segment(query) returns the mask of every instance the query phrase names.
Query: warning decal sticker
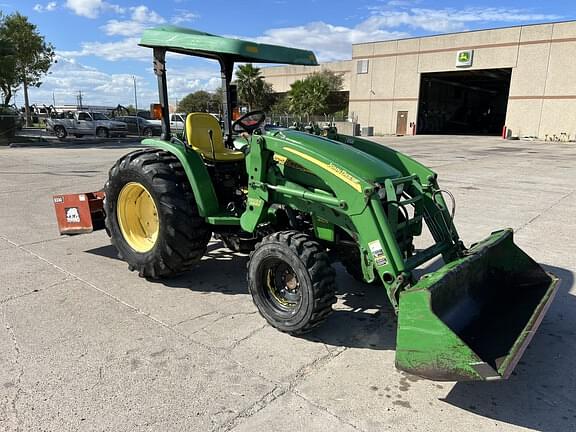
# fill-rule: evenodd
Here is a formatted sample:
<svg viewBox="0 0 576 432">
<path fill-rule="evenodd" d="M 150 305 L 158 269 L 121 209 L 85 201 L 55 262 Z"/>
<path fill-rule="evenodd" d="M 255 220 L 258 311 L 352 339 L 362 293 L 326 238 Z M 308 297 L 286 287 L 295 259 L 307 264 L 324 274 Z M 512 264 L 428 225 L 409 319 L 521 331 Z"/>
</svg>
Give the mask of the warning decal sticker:
<svg viewBox="0 0 576 432">
<path fill-rule="evenodd" d="M 371 253 L 377 266 L 382 266 L 387 264 L 388 262 L 386 257 L 383 251 L 381 244 L 378 239 L 374 241 L 370 242 L 368 245 Z"/>
<path fill-rule="evenodd" d="M 72 208 L 67 208 L 65 209 L 66 213 L 66 221 L 69 223 L 80 223 L 80 215 L 77 207 L 70 207 Z"/>
</svg>

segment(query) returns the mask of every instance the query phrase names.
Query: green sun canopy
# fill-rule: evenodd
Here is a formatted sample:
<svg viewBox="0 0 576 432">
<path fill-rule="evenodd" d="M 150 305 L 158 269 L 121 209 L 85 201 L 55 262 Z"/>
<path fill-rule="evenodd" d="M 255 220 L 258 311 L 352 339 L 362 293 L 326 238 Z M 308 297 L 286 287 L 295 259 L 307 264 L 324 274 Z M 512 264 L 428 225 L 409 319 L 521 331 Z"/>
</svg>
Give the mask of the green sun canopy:
<svg viewBox="0 0 576 432">
<path fill-rule="evenodd" d="M 318 65 L 315 55 L 312 51 L 258 43 L 236 39 L 223 37 L 195 30 L 172 26 L 162 26 L 144 31 L 139 45 L 152 48 L 164 48 L 169 51 L 190 55 L 216 59 L 221 58 L 227 58 L 235 62 L 278 63 L 283 64 L 306 65 Z"/>
</svg>

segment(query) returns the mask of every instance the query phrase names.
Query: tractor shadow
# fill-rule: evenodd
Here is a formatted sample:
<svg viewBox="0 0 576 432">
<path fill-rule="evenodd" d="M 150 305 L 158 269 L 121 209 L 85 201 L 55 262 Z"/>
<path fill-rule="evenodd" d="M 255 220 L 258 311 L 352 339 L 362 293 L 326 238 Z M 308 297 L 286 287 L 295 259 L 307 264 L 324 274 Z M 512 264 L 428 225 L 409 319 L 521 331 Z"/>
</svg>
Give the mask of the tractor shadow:
<svg viewBox="0 0 576 432">
<path fill-rule="evenodd" d="M 396 343 L 396 316 L 388 301 L 385 290 L 381 287 L 361 283 L 350 277 L 340 264 L 335 264 L 338 302 L 333 306 L 334 312 L 321 326 L 309 333 L 299 336 L 310 341 L 326 344 L 330 346 L 377 350 L 393 350 Z"/>
<path fill-rule="evenodd" d="M 246 283 L 246 266 L 249 256 L 232 252 L 225 248 L 220 241 L 212 241 L 208 246 L 204 257 L 189 271 L 174 277 L 156 280 L 147 279 L 148 283 L 160 284 L 170 288 L 186 289 L 196 292 L 210 292 L 234 295 L 249 295 Z M 115 260 L 124 261 L 119 258 L 116 248 L 110 244 L 84 251 L 87 253 Z"/>
<path fill-rule="evenodd" d="M 371 285 L 359 282 L 353 279 L 340 264 L 336 264 L 338 293 L 338 301 L 330 318 L 317 329 L 300 337 L 313 341 L 323 343 L 327 345 L 351 348 L 382 350 L 394 350 L 396 345 L 396 337 L 397 317 L 388 299 L 385 289 L 380 285 Z M 436 270 L 442 266 L 443 262 L 441 258 L 426 264 L 415 272 L 416 277 Z"/>
<path fill-rule="evenodd" d="M 232 252 L 225 247 L 221 241 L 215 241 L 210 243 L 204 256 L 191 270 L 175 277 L 158 280 L 148 280 L 152 283 L 158 283 L 170 288 L 181 289 L 186 289 L 196 292 L 209 292 L 220 293 L 228 295 L 249 295 L 246 280 L 246 267 L 248 260 L 248 255 L 241 254 Z"/>
<path fill-rule="evenodd" d="M 576 354 L 576 296 L 568 291 L 574 287 L 574 275 L 571 271 L 553 266 L 543 265 L 546 271 L 553 273 L 562 280 L 554 301 L 530 345 L 509 380 L 498 382 L 458 382 L 442 401 L 459 408 L 501 422 L 545 432 L 550 432 L 574 430 L 576 422 L 576 370 L 573 365 Z"/>
</svg>

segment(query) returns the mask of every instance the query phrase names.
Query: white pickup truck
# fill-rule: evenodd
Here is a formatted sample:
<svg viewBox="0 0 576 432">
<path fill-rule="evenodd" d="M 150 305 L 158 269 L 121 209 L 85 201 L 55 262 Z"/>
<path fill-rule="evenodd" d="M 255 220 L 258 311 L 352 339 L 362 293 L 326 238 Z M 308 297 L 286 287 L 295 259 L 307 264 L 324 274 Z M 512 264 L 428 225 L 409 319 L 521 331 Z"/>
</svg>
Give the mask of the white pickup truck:
<svg viewBox="0 0 576 432">
<path fill-rule="evenodd" d="M 94 112 L 78 111 L 64 116 L 61 118 L 51 118 L 46 120 L 46 130 L 60 139 L 64 139 L 69 135 L 73 135 L 78 138 L 83 136 L 90 135 L 105 138 L 112 136 L 118 136 L 125 137 L 128 133 L 127 123 L 110 120 L 105 114 Z"/>
<path fill-rule="evenodd" d="M 184 113 L 173 113 L 171 114 L 170 115 L 170 127 L 172 131 L 178 133 L 178 132 L 182 132 L 184 130 L 185 124 L 186 114 Z"/>
</svg>

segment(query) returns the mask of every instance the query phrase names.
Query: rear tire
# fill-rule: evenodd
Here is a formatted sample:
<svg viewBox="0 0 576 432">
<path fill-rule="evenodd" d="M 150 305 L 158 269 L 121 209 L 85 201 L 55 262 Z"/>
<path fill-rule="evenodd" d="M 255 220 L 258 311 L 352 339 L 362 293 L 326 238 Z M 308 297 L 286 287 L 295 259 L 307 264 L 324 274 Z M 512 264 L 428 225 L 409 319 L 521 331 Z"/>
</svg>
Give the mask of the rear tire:
<svg viewBox="0 0 576 432">
<path fill-rule="evenodd" d="M 175 156 L 163 150 L 149 149 L 135 151 L 119 159 L 109 172 L 109 179 L 105 187 L 106 196 L 105 205 L 107 231 L 121 258 L 128 263 L 130 270 L 137 271 L 140 276 L 153 279 L 172 276 L 189 270 L 204 254 L 212 233 L 203 218 L 199 216 L 196 203 L 187 178 L 181 164 Z M 154 209 L 157 227 L 153 235 L 148 238 L 148 243 L 135 243 L 134 238 L 138 233 L 138 223 L 144 231 L 144 211 L 138 206 L 135 211 L 132 201 L 141 200 L 140 196 L 132 195 L 131 201 L 124 197 L 129 189 L 135 185 L 143 190 L 141 194 L 146 196 L 154 202 L 147 207 Z M 129 230 L 126 226 L 126 215 L 132 207 L 130 218 L 136 221 Z M 142 220 L 138 214 L 138 211 L 142 211 Z"/>
<path fill-rule="evenodd" d="M 248 266 L 248 286 L 254 302 L 262 316 L 276 329 L 291 334 L 301 334 L 309 331 L 323 322 L 332 312 L 332 304 L 336 302 L 335 272 L 331 265 L 327 254 L 320 244 L 307 235 L 297 231 L 285 231 L 275 233 L 265 237 L 251 254 Z"/>
</svg>

